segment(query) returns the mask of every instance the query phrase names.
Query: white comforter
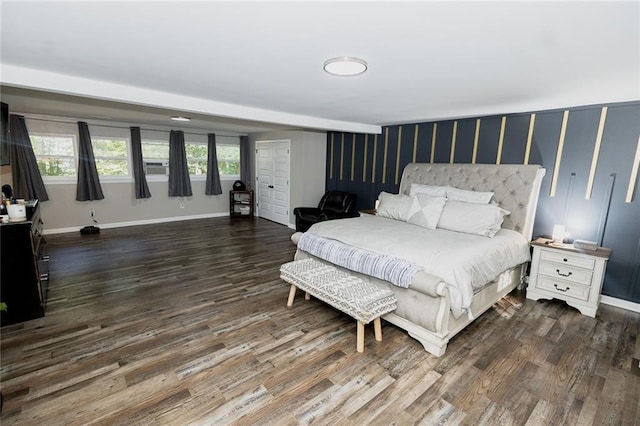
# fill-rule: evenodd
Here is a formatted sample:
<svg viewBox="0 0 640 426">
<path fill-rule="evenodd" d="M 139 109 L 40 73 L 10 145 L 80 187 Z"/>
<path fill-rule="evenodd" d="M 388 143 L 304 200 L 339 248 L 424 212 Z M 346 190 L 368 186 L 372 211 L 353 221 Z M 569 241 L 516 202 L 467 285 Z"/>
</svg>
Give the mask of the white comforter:
<svg viewBox="0 0 640 426">
<path fill-rule="evenodd" d="M 372 215 L 365 215 L 361 217 L 320 222 L 313 225 L 308 232 L 371 251 L 397 257 L 421 265 L 427 273 L 441 278 L 448 286 L 451 294 L 452 310 L 454 314 L 468 310 L 475 289 L 480 289 L 506 270 L 530 260 L 529 244 L 523 236 L 515 231 L 502 229 L 492 238 L 439 229 L 431 230 L 404 222 Z"/>
</svg>

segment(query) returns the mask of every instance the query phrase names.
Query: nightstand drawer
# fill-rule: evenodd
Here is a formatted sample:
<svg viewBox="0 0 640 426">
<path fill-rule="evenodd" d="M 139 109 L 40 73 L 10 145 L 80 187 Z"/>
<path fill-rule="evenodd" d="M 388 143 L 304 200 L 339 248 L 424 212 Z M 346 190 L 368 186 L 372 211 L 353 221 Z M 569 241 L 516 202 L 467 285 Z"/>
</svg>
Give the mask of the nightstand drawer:
<svg viewBox="0 0 640 426">
<path fill-rule="evenodd" d="M 582 284 L 588 286 L 591 284 L 592 274 L 592 270 L 577 268 L 562 264 L 547 262 L 541 262 L 539 268 L 539 273 L 557 279 L 570 281 Z"/>
<path fill-rule="evenodd" d="M 541 253 L 541 257 L 540 257 L 542 261 L 549 261 L 576 267 L 584 268 L 592 270 L 594 269 L 595 261 L 592 257 L 585 257 L 569 254 L 565 252 L 558 251 L 542 250 Z"/>
<path fill-rule="evenodd" d="M 537 280 L 536 287 L 562 296 L 561 298 L 571 297 L 580 300 L 587 301 L 589 297 L 590 287 L 571 283 L 566 281 L 553 279 L 553 278 L 545 276 L 539 276 L 539 279 Z"/>
</svg>

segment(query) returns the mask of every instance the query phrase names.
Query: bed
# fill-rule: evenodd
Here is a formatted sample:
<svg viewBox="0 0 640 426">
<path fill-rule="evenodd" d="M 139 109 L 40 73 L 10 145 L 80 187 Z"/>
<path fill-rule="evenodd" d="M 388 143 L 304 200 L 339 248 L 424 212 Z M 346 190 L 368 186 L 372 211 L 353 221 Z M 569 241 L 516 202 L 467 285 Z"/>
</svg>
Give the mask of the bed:
<svg viewBox="0 0 640 426">
<path fill-rule="evenodd" d="M 405 330 L 422 344 L 425 350 L 437 356 L 444 355 L 449 340 L 495 303 L 523 282 L 530 256 L 529 245 L 532 234 L 538 197 L 545 170 L 537 165 L 433 164 L 411 163 L 404 168 L 398 194 L 381 194 L 381 204 L 377 215 L 364 214 L 357 218 L 342 219 L 315 224 L 305 233 L 296 233 L 291 238 L 297 245 L 295 260 L 311 258 L 330 264 L 361 279 L 390 287 L 397 299 L 397 310 L 382 317 L 387 321 Z M 487 234 L 485 225 L 478 233 L 475 222 L 484 220 L 485 210 L 493 215 L 501 210 L 499 223 Z M 407 219 L 408 204 L 417 213 Z M 344 260 L 345 253 L 351 254 L 350 260 Z M 478 202 L 476 195 L 484 198 Z"/>
</svg>

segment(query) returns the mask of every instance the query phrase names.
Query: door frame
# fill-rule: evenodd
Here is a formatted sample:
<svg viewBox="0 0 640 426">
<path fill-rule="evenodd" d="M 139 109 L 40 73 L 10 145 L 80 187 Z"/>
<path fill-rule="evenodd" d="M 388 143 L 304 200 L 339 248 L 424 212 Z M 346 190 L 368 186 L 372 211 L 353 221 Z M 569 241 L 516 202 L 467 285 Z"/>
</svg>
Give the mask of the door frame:
<svg viewBox="0 0 640 426">
<path fill-rule="evenodd" d="M 259 203 L 260 197 L 260 187 L 258 178 L 259 174 L 258 157 L 258 147 L 268 144 L 272 146 L 273 143 L 286 143 L 288 152 L 287 171 L 287 216 L 286 223 L 281 223 L 284 225 L 289 227 L 291 220 L 291 143 L 291 139 L 267 139 L 263 140 L 255 140 L 255 156 L 254 158 L 256 170 L 255 183 L 255 189 L 256 209 L 255 213 L 256 217 L 262 217 L 260 214 L 260 207 Z M 276 223 L 280 223 L 280 222 L 273 221 Z M 267 218 L 267 220 L 273 220 L 268 218 Z"/>
</svg>

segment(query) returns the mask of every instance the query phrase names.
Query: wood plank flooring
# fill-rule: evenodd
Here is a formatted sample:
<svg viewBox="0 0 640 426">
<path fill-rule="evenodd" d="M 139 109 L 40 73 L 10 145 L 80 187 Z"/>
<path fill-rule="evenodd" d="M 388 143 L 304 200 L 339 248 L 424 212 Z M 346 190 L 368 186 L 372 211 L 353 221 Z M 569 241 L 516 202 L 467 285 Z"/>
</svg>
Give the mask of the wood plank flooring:
<svg viewBox="0 0 640 426">
<path fill-rule="evenodd" d="M 279 265 L 292 259 L 294 251 L 289 229 L 262 219 L 252 221 L 219 218 L 106 230 L 98 235 L 65 234 L 48 236 L 52 278 L 45 318 L 1 328 L 0 388 L 4 396 L 2 425 L 181 424 L 355 425 L 512 424 L 562 424 L 627 425 L 640 424 L 640 315 L 601 304 L 597 319 L 587 318 L 561 302 L 525 300 L 523 292 L 513 292 L 451 341 L 444 357 L 433 357 L 403 331 L 383 321 L 383 342 L 375 342 L 372 329 L 367 327 L 364 354 L 355 351 L 355 321 L 316 300 L 306 301 L 298 295 L 292 308 L 285 307 L 289 286 L 279 279 Z"/>
</svg>

